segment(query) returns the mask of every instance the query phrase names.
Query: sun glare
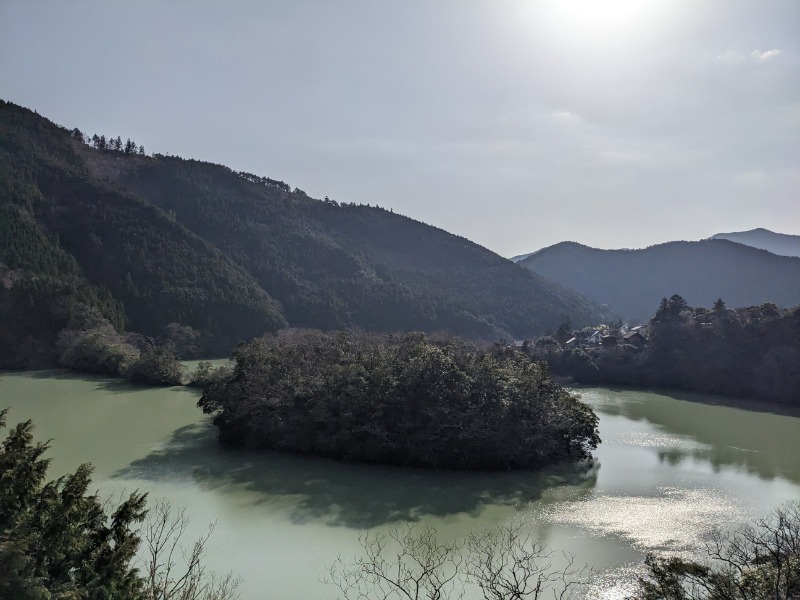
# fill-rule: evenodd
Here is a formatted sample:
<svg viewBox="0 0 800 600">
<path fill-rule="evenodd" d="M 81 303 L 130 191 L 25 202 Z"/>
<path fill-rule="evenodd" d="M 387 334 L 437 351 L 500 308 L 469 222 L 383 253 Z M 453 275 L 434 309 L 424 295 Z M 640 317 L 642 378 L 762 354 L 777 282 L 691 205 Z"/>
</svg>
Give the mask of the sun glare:
<svg viewBox="0 0 800 600">
<path fill-rule="evenodd" d="M 615 40 L 622 36 L 642 34 L 660 21 L 666 6 L 666 0 L 546 0 L 540 3 L 535 3 L 539 16 L 547 19 L 548 25 L 569 36 L 587 41 Z"/>
</svg>

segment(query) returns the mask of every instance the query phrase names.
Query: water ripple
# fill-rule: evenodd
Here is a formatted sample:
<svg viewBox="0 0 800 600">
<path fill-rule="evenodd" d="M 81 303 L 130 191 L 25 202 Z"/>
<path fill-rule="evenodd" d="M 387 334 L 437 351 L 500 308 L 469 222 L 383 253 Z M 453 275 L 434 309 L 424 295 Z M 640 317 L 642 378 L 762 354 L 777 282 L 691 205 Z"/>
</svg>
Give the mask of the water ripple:
<svg viewBox="0 0 800 600">
<path fill-rule="evenodd" d="M 652 496 L 594 495 L 586 500 L 558 503 L 545 508 L 546 516 L 551 522 L 576 526 L 592 535 L 601 536 L 617 536 L 625 539 L 641 551 L 656 551 L 673 554 L 691 554 L 699 548 L 712 530 L 743 519 L 744 507 L 733 495 L 714 489 L 694 489 L 675 487 L 659 487 Z"/>
<path fill-rule="evenodd" d="M 711 448 L 711 446 L 691 439 L 654 431 L 642 432 L 644 431 L 624 431 L 604 439 L 604 443 L 620 445 L 654 448 L 673 448 L 683 450 L 706 450 Z"/>
</svg>

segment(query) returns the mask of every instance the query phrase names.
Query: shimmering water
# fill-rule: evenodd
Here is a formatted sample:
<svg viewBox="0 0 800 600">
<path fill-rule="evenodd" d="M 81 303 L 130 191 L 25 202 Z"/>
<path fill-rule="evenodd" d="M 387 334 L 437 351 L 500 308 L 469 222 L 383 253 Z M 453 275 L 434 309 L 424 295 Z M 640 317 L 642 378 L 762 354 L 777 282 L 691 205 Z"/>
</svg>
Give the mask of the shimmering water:
<svg viewBox="0 0 800 600">
<path fill-rule="evenodd" d="M 71 376 L 57 371 L 0 376 L 0 406 L 11 406 L 11 421 L 33 418 L 40 439 L 52 438 L 52 477 L 73 469 L 81 462 L 95 463 L 95 483 L 103 494 L 140 489 L 187 507 L 195 532 L 202 533 L 210 521 L 218 521 L 208 562 L 216 571 L 236 571 L 244 577 L 243 598 L 335 598 L 336 590 L 318 581 L 338 555 L 346 557 L 359 553 L 358 534 L 366 529 L 381 531 L 404 521 L 434 525 L 443 539 L 455 538 L 476 530 L 517 522 L 551 548 L 574 554 L 578 564 L 589 563 L 597 570 L 593 595 L 611 598 L 624 596 L 647 550 L 691 554 L 714 527 L 728 527 L 758 516 L 786 500 L 800 498 L 800 418 L 712 404 L 719 399 L 661 393 L 586 389 L 579 392 L 598 412 L 603 443 L 596 453 L 597 464 L 590 470 L 564 469 L 546 473 L 445 473 L 347 464 L 282 454 L 232 451 L 218 447 L 213 430 L 195 406 L 198 392 L 184 388 L 138 388 L 108 379 Z"/>
</svg>

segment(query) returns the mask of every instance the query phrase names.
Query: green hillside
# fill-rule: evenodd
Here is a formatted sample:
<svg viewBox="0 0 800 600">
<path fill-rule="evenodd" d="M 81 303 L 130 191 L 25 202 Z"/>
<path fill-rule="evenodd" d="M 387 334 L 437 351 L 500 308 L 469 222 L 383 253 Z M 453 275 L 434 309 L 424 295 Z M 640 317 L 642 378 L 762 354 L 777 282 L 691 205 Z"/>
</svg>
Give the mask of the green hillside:
<svg viewBox="0 0 800 600">
<path fill-rule="evenodd" d="M 580 296 L 527 271 L 465 239 L 380 208 L 316 200 L 282 182 L 233 171 L 225 166 L 137 152 L 134 144 L 88 143 L 84 134 L 54 124 L 31 111 L 6 102 L 0 103 L 0 286 L 2 364 L 21 363 L 20 344 L 35 344 L 39 362 L 47 362 L 47 347 L 79 303 L 97 307 L 114 325 L 155 337 L 171 322 L 191 326 L 220 348 L 288 325 L 333 329 L 353 327 L 382 331 L 443 330 L 462 335 L 491 339 L 503 335 L 521 337 L 538 334 L 568 318 L 574 323 L 589 323 L 602 318 L 596 306 Z"/>
<path fill-rule="evenodd" d="M 218 247 L 241 264 L 284 306 L 286 316 L 293 325 L 325 328 L 357 327 L 372 330 L 444 329 L 466 335 L 492 338 L 504 334 L 524 336 L 556 326 L 567 314 L 583 322 L 598 310 L 579 296 L 537 276 L 530 276 L 508 261 L 463 238 L 377 207 L 314 200 L 280 182 L 266 183 L 235 173 L 224 167 L 176 158 L 161 157 L 139 164 L 132 162 L 128 167 L 97 164 L 98 172 L 116 172 L 118 182 L 176 216 L 177 220 Z M 95 158 L 96 163 L 118 161 L 117 157 L 106 155 Z"/>
</svg>

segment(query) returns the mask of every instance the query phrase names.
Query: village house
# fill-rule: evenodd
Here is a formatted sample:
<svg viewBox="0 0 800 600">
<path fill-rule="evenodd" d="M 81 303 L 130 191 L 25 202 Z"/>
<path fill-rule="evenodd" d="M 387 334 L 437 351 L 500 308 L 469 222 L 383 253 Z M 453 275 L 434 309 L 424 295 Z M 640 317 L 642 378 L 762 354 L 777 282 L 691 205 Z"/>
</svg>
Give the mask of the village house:
<svg viewBox="0 0 800 600">
<path fill-rule="evenodd" d="M 623 342 L 629 344 L 633 345 L 637 347 L 641 347 L 645 345 L 647 341 L 646 339 L 639 330 L 636 331 L 632 330 L 623 336 Z"/>
<path fill-rule="evenodd" d="M 585 344 L 589 346 L 598 346 L 602 343 L 602 339 L 603 335 L 599 330 L 595 330 L 585 341 Z"/>
</svg>

